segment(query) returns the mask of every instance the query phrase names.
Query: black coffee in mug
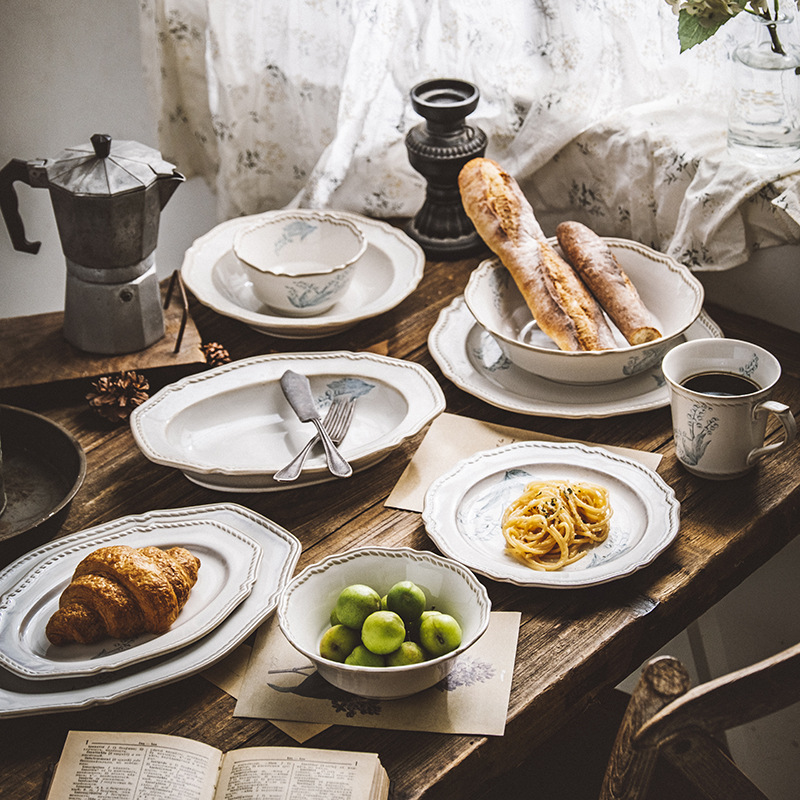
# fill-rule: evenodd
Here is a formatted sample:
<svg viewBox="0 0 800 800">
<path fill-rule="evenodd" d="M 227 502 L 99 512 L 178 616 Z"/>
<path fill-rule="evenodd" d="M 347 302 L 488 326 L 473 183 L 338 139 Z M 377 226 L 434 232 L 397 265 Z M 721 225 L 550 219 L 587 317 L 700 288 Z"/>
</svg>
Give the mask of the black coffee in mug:
<svg viewBox="0 0 800 800">
<path fill-rule="evenodd" d="M 682 386 L 692 391 L 718 397 L 747 395 L 760 390 L 760 386 L 750 379 L 738 374 L 710 371 L 691 376 L 680 383 Z"/>
</svg>

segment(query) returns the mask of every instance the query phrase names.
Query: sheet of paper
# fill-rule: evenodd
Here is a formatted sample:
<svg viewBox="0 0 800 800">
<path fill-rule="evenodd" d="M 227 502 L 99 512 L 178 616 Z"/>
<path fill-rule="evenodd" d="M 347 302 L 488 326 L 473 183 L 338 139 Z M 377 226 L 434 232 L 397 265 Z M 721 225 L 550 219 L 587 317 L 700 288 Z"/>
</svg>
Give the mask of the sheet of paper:
<svg viewBox="0 0 800 800">
<path fill-rule="evenodd" d="M 235 717 L 251 717 L 402 730 L 413 730 L 482 735 L 500 735 L 504 733 L 521 614 L 517 612 L 493 612 L 488 630 L 475 645 L 459 658 L 453 671 L 448 677 L 432 688 L 407 698 L 387 701 L 364 699 L 335 688 L 319 676 L 311 663 L 288 643 L 274 618 L 260 628 L 234 713 Z"/>
<path fill-rule="evenodd" d="M 242 685 L 252 650 L 251 646 L 243 643 L 225 658 L 202 673 L 205 678 L 222 690 L 236 699 L 240 696 Z M 299 743 L 303 743 L 330 726 L 326 724 L 319 724 L 278 720 L 269 720 L 279 729 Z"/>
<path fill-rule="evenodd" d="M 205 678 L 223 691 L 235 698 L 238 698 L 252 649 L 248 644 L 242 644 L 223 659 L 207 669 L 202 674 Z"/>
<path fill-rule="evenodd" d="M 443 413 L 433 421 L 421 444 L 391 493 L 385 502 L 386 507 L 419 512 L 423 509 L 425 494 L 431 483 L 462 460 L 476 453 L 520 441 L 570 441 L 561 438 L 523 429 L 499 425 L 448 413 Z M 662 457 L 655 453 L 626 448 L 581 442 L 588 445 L 604 447 L 608 450 L 635 460 L 653 470 L 657 469 Z"/>
</svg>

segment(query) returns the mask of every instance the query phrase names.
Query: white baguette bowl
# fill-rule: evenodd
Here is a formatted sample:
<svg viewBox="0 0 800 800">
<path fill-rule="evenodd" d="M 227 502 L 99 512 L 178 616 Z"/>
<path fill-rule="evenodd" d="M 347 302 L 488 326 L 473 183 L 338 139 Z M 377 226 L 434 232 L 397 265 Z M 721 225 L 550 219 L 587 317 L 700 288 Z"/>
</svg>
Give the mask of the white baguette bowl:
<svg viewBox="0 0 800 800">
<path fill-rule="evenodd" d="M 628 239 L 604 238 L 637 290 L 653 318 L 654 324 L 662 333 L 662 338 L 635 346 L 630 345 L 611 322 L 618 347 L 610 350 L 573 352 L 563 351 L 537 326 L 529 309 L 509 272 L 497 258 L 486 259 L 472 272 L 464 294 L 466 304 L 477 321 L 497 342 L 506 357 L 520 368 L 552 381 L 575 384 L 601 384 L 622 380 L 659 365 L 664 355 L 679 341 L 681 336 L 696 320 L 701 312 L 704 296 L 703 286 L 689 270 L 671 257 Z M 549 241 L 558 249 L 554 239 Z"/>
</svg>

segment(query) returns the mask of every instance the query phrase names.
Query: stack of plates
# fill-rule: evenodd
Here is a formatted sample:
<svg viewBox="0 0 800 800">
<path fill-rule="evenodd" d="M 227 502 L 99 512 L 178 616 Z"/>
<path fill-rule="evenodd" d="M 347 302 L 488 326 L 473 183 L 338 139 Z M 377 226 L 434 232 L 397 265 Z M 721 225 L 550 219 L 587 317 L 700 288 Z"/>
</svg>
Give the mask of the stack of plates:
<svg viewBox="0 0 800 800">
<path fill-rule="evenodd" d="M 294 571 L 301 549 L 299 541 L 284 529 L 248 509 L 231 503 L 160 511 L 127 517 L 59 539 L 25 555 L 0 573 L 0 718 L 107 704 L 154 687 L 166 684 L 209 667 L 245 640 L 274 610 L 280 592 Z M 128 640 L 107 639 L 92 645 L 51 646 L 43 631 L 78 563 L 95 548 L 119 544 L 132 546 L 185 547 L 202 561 L 198 579 L 177 620 L 166 633 L 156 636 L 148 634 Z"/>
</svg>

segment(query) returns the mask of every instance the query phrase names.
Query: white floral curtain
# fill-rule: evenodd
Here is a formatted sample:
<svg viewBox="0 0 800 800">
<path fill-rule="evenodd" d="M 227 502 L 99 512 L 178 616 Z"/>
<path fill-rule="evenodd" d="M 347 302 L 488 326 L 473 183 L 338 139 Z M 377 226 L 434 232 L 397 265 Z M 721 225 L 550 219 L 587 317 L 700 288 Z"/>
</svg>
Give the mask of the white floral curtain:
<svg viewBox="0 0 800 800">
<path fill-rule="evenodd" d="M 220 219 L 291 205 L 340 208 L 379 217 L 410 216 L 422 205 L 425 181 L 409 166 L 404 141 L 409 129 L 422 121 L 409 106 L 409 88 L 432 77 L 457 77 L 477 84 L 482 100 L 469 122 L 482 128 L 490 139 L 488 153 L 530 189 L 538 213 L 586 212 L 564 181 L 573 159 L 583 182 L 606 181 L 604 219 L 589 219 L 601 233 L 629 236 L 679 254 L 691 247 L 679 227 L 695 207 L 686 203 L 696 171 L 682 175 L 677 185 L 661 186 L 651 153 L 659 147 L 660 121 L 650 125 L 647 108 L 663 119 L 663 131 L 681 130 L 680 120 L 702 110 L 695 144 L 724 151 L 724 117 L 730 91 L 727 56 L 734 33 L 723 32 L 679 58 L 675 16 L 663 0 L 361 0 L 141 0 L 143 59 L 159 120 L 160 150 L 187 175 L 202 175 L 217 192 Z M 694 235 L 702 239 L 706 254 L 693 265 L 707 268 L 728 267 L 745 259 L 749 246 L 745 217 L 730 197 L 719 197 Z M 733 168 L 723 183 L 744 202 L 776 177 L 752 175 L 742 184 L 742 168 Z M 615 142 L 614 135 L 627 140 L 628 121 L 635 120 L 637 153 Z M 716 248 L 712 239 L 726 223 L 737 229 Z M 637 208 L 655 202 L 657 210 L 638 222 Z M 789 221 L 786 236 L 800 235 L 800 227 Z M 591 134 L 602 131 L 603 149 Z"/>
</svg>

